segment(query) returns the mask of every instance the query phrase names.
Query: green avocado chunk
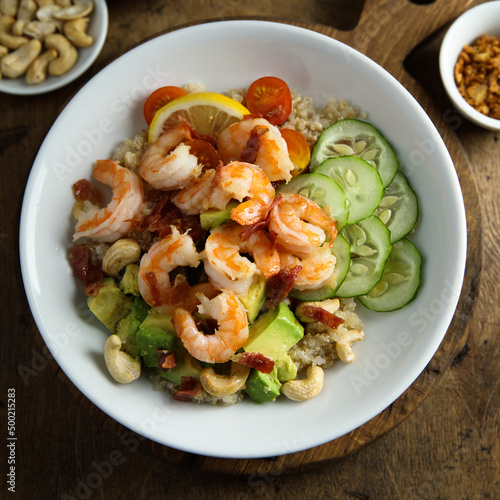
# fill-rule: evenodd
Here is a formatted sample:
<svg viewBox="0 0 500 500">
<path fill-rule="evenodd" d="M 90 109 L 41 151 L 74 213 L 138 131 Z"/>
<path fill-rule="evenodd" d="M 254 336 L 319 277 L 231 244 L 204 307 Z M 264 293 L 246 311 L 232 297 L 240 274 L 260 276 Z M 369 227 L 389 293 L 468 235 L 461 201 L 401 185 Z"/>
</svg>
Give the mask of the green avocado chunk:
<svg viewBox="0 0 500 500">
<path fill-rule="evenodd" d="M 270 402 L 280 395 L 281 384 L 278 379 L 276 366 L 274 367 L 270 374 L 266 374 L 256 370 L 252 370 L 247 380 L 245 391 L 255 402 L 260 403 Z"/>
<path fill-rule="evenodd" d="M 103 283 L 96 296 L 92 297 L 88 297 L 87 302 L 89 308 L 94 314 L 106 327 L 111 333 L 117 333 L 117 326 L 120 321 L 128 315 L 132 308 L 133 300 L 131 297 L 127 297 L 120 289 L 113 278 L 104 278 Z"/>
<path fill-rule="evenodd" d="M 288 307 L 285 302 L 281 302 L 275 309 L 271 309 L 263 314 L 249 326 L 249 338 L 242 348 L 248 352 L 257 352 L 270 357 L 275 360 L 283 358 L 290 348 L 294 346 L 304 335 L 304 328 L 295 317 L 293 313 Z"/>
<path fill-rule="evenodd" d="M 126 317 L 119 321 L 117 328 L 117 334 L 122 341 L 122 349 L 134 358 L 138 358 L 140 353 L 138 348 L 136 335 L 140 326 L 147 316 L 150 308 L 141 297 L 134 297 L 131 311 Z"/>
<path fill-rule="evenodd" d="M 177 360 L 177 364 L 174 368 L 164 371 L 160 368 L 157 368 L 157 374 L 164 378 L 172 381 L 178 385 L 181 383 L 181 377 L 192 377 L 199 381 L 202 367 L 199 361 L 190 355 L 180 342 L 178 342 L 175 351 Z"/>
<path fill-rule="evenodd" d="M 126 294 L 128 294 L 136 296 L 140 296 L 138 285 L 138 280 L 139 266 L 136 264 L 130 264 L 125 267 L 125 271 L 119 285 L 120 289 Z"/>
<path fill-rule="evenodd" d="M 277 377 L 280 382 L 283 383 L 287 381 L 295 379 L 297 375 L 297 366 L 293 362 L 290 356 L 287 353 L 285 356 L 279 359 L 275 360 L 275 366 L 277 373 Z"/>
<path fill-rule="evenodd" d="M 200 224 L 204 230 L 209 230 L 219 225 L 224 222 L 231 221 L 231 210 L 237 206 L 239 202 L 230 202 L 224 210 L 216 209 L 210 209 L 200 213 Z"/>
<path fill-rule="evenodd" d="M 160 313 L 154 309 L 150 309 L 146 317 L 139 327 L 136 334 L 137 347 L 145 365 L 149 367 L 158 368 L 158 357 L 157 350 L 173 350 L 176 338 L 176 334 L 173 326 L 171 322 L 172 316 Z"/>
<path fill-rule="evenodd" d="M 266 299 L 267 293 L 267 280 L 265 277 L 261 277 L 258 281 L 252 283 L 246 296 L 240 299 L 247 312 L 248 321 L 251 323 L 255 320 L 259 313 Z"/>
</svg>

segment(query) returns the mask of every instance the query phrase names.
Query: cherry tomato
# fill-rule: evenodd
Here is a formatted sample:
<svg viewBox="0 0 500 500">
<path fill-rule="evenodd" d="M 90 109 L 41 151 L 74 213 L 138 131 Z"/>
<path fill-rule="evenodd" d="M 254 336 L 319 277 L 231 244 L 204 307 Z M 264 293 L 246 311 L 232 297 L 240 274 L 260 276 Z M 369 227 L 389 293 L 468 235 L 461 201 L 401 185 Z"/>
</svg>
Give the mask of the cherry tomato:
<svg viewBox="0 0 500 500">
<path fill-rule="evenodd" d="M 281 125 L 289 116 L 292 109 L 292 100 L 290 91 L 288 85 L 282 80 L 276 77 L 267 76 L 258 79 L 251 84 L 247 92 L 246 99 L 246 106 L 252 114 L 260 114 L 273 125 Z"/>
<path fill-rule="evenodd" d="M 280 131 L 287 144 L 290 159 L 295 167 L 291 173 L 294 176 L 304 173 L 309 164 L 311 154 L 309 144 L 303 135 L 297 131 L 293 129 L 282 128 Z"/>
<path fill-rule="evenodd" d="M 183 89 L 175 86 L 165 86 L 153 91 L 147 99 L 144 105 L 143 110 L 144 118 L 149 126 L 155 114 L 159 109 L 167 104 L 172 100 L 176 98 L 188 94 Z"/>
<path fill-rule="evenodd" d="M 202 165 L 207 168 L 215 168 L 219 165 L 220 159 L 218 154 L 214 146 L 205 140 L 199 139 L 193 139 L 185 142 L 186 145 L 190 146 L 190 153 L 197 157 L 198 161 Z"/>
</svg>

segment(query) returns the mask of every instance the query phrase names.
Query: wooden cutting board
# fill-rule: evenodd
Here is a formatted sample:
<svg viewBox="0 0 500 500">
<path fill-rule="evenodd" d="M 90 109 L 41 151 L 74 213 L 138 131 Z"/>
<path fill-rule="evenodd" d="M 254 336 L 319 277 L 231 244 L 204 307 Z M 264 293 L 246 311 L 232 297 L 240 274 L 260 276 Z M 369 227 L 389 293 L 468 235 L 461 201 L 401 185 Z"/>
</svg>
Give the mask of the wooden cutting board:
<svg viewBox="0 0 500 500">
<path fill-rule="evenodd" d="M 430 3 L 393 0 L 366 0 L 358 25 L 350 31 L 342 31 L 320 24 L 290 23 L 319 32 L 343 42 L 365 54 L 385 68 L 409 90 L 429 115 L 444 139 L 455 165 L 463 191 L 467 215 L 468 235 L 476 235 L 468 240 L 467 266 L 464 285 L 456 314 L 440 347 L 426 369 L 403 395 L 384 411 L 361 427 L 344 436 L 320 446 L 301 452 L 266 459 L 224 459 L 193 455 L 163 446 L 140 437 L 141 448 L 173 464 L 189 464 L 205 471 L 247 475 L 258 474 L 280 474 L 302 471 L 326 461 L 341 459 L 369 444 L 398 425 L 417 408 L 464 347 L 468 334 L 468 327 L 479 288 L 481 244 L 481 212 L 477 193 L 470 168 L 453 128 L 457 118 L 438 83 L 437 54 L 440 38 L 448 24 L 462 12 L 470 7 L 474 2 L 463 0 Z M 104 427 L 117 435 L 122 435 L 125 429 L 86 399 L 59 369 L 58 377 L 66 383 L 81 405 L 101 422 Z M 432 87 L 433 93 L 427 93 L 425 86 Z"/>
</svg>

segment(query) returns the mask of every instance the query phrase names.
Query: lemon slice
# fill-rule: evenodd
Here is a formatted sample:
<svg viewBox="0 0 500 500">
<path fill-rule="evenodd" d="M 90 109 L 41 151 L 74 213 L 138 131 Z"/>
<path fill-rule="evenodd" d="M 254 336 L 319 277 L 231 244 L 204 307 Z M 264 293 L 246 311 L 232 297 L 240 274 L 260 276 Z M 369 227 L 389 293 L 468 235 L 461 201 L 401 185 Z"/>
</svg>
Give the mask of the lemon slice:
<svg viewBox="0 0 500 500">
<path fill-rule="evenodd" d="M 208 92 L 197 92 L 176 98 L 157 111 L 150 125 L 148 138 L 149 142 L 153 142 L 165 131 L 179 124 L 183 119 L 191 123 L 198 132 L 217 138 L 220 132 L 225 128 L 235 122 L 242 120 L 244 116 L 250 113 L 245 107 L 233 99 L 218 93 Z"/>
</svg>

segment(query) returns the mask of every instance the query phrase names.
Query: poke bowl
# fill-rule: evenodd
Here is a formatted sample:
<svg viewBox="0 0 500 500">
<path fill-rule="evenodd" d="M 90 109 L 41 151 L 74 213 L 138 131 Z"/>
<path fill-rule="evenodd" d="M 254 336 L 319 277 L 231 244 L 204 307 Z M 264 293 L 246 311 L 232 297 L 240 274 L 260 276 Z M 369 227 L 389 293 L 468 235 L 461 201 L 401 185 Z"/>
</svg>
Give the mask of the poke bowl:
<svg viewBox="0 0 500 500">
<path fill-rule="evenodd" d="M 416 379 L 436 352 L 453 317 L 462 286 L 466 251 L 466 227 L 463 201 L 455 169 L 441 137 L 419 104 L 393 77 L 367 57 L 333 39 L 305 29 L 264 21 L 221 21 L 182 29 L 153 39 L 124 54 L 89 81 L 63 109 L 38 152 L 26 189 L 21 216 L 20 249 L 23 278 L 31 311 L 42 336 L 57 363 L 78 389 L 107 415 L 138 434 L 163 445 L 196 454 L 228 458 L 258 458 L 296 452 L 329 442 L 363 425 L 394 402 Z M 355 356 L 324 369 L 322 390 L 300 402 L 279 393 L 263 402 L 247 393 L 235 404 L 197 404 L 176 399 L 168 390 L 162 391 L 145 371 L 131 383 L 119 383 L 112 377 L 104 356 L 105 344 L 113 335 L 89 308 L 81 281 L 76 280 L 69 256 L 75 230 L 75 182 L 91 178 L 97 161 L 115 157 L 125 139 L 149 133 L 143 113 L 146 100 L 156 89 L 166 86 L 201 86 L 205 92 L 228 95 L 231 89 L 248 89 L 252 83 L 270 75 L 286 82 L 295 95 L 310 97 L 319 109 L 332 101 L 352 115 L 341 116 L 351 124 L 370 124 L 383 147 L 393 151 L 393 175 L 381 184 L 382 174 L 375 173 L 381 197 L 399 170 L 418 197 L 418 219 L 404 235 L 420 256 L 416 292 L 386 313 L 381 307 L 365 307 L 354 298 L 363 336 L 347 350 Z M 290 198 L 285 187 L 305 177 L 290 175 L 286 182 L 275 183 L 281 201 Z M 294 303 L 285 298 L 275 309 L 292 308 Z M 155 118 L 149 126 L 150 144 L 158 139 L 151 137 Z M 210 359 L 203 361 L 205 369 L 213 368 Z M 156 113 L 175 103 L 174 99 Z M 390 241 L 385 263 L 392 249 Z M 313 147 L 312 159 L 319 156 Z M 310 174 L 318 175 L 310 164 Z"/>
</svg>

